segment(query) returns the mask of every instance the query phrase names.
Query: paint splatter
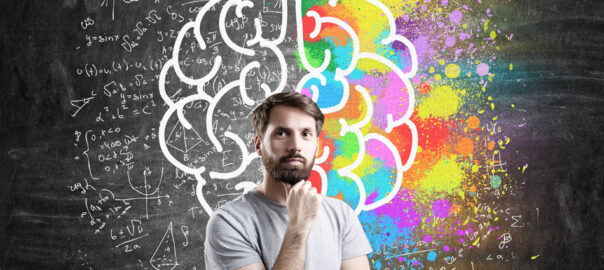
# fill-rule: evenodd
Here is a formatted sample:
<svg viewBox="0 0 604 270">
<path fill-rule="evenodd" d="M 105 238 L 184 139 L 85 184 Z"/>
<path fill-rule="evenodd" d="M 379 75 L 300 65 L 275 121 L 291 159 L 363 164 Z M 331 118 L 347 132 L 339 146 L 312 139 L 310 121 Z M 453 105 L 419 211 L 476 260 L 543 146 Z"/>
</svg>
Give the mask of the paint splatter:
<svg viewBox="0 0 604 270">
<path fill-rule="evenodd" d="M 430 95 L 418 106 L 417 110 L 420 117 L 425 118 L 435 117 L 447 119 L 457 113 L 460 106 L 461 100 L 458 96 L 456 92 L 451 86 L 447 85 L 441 85 L 436 87 L 432 90 Z"/>
<path fill-rule="evenodd" d="M 488 93 L 489 85 L 496 82 L 502 73 L 513 70 L 511 64 L 500 59 L 498 46 L 511 40 L 512 34 L 501 29 L 502 21 L 493 5 L 475 1 L 463 3 L 447 1 L 382 1 L 387 13 L 369 1 L 332 1 L 333 6 L 327 1 L 307 1 L 302 6 L 302 15 L 312 10 L 321 16 L 340 19 L 347 24 L 326 23 L 316 37 L 309 36 L 317 21 L 310 17 L 304 19 L 304 49 L 310 62 L 317 68 L 325 59 L 325 50 L 329 50 L 332 57 L 323 72 L 325 83 L 318 79 L 310 80 L 301 89 L 312 95 L 312 86 L 319 89 L 318 104 L 326 113 L 324 145 L 334 146 L 327 161 L 318 165 L 328 173 L 328 195 L 338 196 L 351 204 L 358 212 L 375 252 L 371 255 L 373 268 L 422 269 L 427 265 L 450 260 L 461 248 L 467 253 L 480 249 L 486 233 L 495 230 L 495 214 L 483 206 L 497 203 L 497 196 L 486 196 L 495 189 L 500 196 L 516 187 L 509 184 L 506 163 L 500 156 L 510 142 L 498 123 L 494 101 Z M 409 41 L 387 43 L 392 30 Z M 356 53 L 372 57 L 354 59 Z M 489 215 L 476 219 L 483 211 Z M 390 13 L 395 25 L 389 25 Z M 357 187 L 360 181 L 365 191 Z"/>
</svg>

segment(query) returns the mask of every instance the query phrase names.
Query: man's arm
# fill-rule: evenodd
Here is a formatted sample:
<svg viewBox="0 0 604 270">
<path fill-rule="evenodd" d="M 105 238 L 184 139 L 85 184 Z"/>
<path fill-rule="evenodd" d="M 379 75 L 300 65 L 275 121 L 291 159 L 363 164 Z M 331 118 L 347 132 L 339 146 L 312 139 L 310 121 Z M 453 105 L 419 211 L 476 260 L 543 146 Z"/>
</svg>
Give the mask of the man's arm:
<svg viewBox="0 0 604 270">
<path fill-rule="evenodd" d="M 367 256 L 361 256 L 353 258 L 342 260 L 341 270 L 369 270 L 370 268 L 369 262 Z M 247 265 L 238 269 L 239 270 L 265 270 L 264 264 L 260 263 L 255 263 L 253 264 Z M 285 244 L 285 239 L 284 242 Z"/>
<path fill-rule="evenodd" d="M 341 270 L 369 270 L 370 268 L 369 262 L 367 257 L 365 254 L 364 256 L 354 257 L 355 258 L 346 259 L 342 261 Z"/>
<path fill-rule="evenodd" d="M 310 181 L 300 181 L 290 189 L 287 184 L 283 184 L 286 191 L 286 195 L 287 199 L 286 204 L 288 212 L 289 221 L 281 248 L 273 269 L 275 270 L 290 269 L 304 269 L 306 254 L 308 236 L 318 216 L 321 205 L 324 198 L 321 194 L 318 194 L 316 188 L 312 186 Z"/>
<path fill-rule="evenodd" d="M 236 270 L 264 270 L 266 269 L 264 265 L 262 263 L 258 262 L 256 263 L 250 264 L 239 268 Z"/>
<path fill-rule="evenodd" d="M 304 269 L 306 256 L 307 242 L 308 236 L 318 216 L 322 201 L 324 199 L 322 195 L 317 193 L 317 189 L 311 186 L 311 181 L 300 181 L 290 188 L 284 185 L 287 199 L 286 205 L 288 211 L 289 221 L 280 251 L 272 270 L 293 269 L 291 270 Z M 261 263 L 254 263 L 238 269 L 241 270 L 264 270 L 265 266 Z"/>
<path fill-rule="evenodd" d="M 306 245 L 308 233 L 301 231 L 295 231 L 288 225 L 280 251 L 273 268 L 274 270 L 285 269 L 304 269 L 306 253 Z M 237 270 L 265 270 L 265 266 L 261 263 L 254 263 L 240 268 Z"/>
</svg>

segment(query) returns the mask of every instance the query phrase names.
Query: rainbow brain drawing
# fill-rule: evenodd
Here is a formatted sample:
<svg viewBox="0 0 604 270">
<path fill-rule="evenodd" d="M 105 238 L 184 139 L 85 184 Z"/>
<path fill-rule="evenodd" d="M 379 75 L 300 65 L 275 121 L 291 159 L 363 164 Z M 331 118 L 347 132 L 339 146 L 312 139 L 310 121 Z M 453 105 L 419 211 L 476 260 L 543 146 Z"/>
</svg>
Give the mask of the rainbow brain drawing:
<svg viewBox="0 0 604 270">
<path fill-rule="evenodd" d="M 209 1 L 200 9 L 195 21 L 187 22 L 179 32 L 172 49 L 172 56 L 164 65 L 159 78 L 159 90 L 167 108 L 159 128 L 160 145 L 166 158 L 180 170 L 193 176 L 197 182 L 195 194 L 206 212 L 210 213 L 221 204 L 209 203 L 220 199 L 221 193 L 238 194 L 255 187 L 260 179 L 246 179 L 247 172 L 261 172 L 260 162 L 252 146 L 253 133 L 249 117 L 251 110 L 267 96 L 284 91 L 297 91 L 314 99 L 326 116 L 316 161 L 310 179 L 324 194 L 341 199 L 350 204 L 360 217 L 374 250 L 370 257 L 374 269 L 410 269 L 447 264 L 469 269 L 471 254 L 489 242 L 507 255 L 511 235 L 496 225 L 509 218 L 509 212 L 495 210 L 499 203 L 517 188 L 500 154 L 509 146 L 509 139 L 497 124 L 495 105 L 487 90 L 498 72 L 512 71 L 513 65 L 498 57 L 499 44 L 511 42 L 513 35 L 498 28 L 504 19 L 495 17 L 488 5 L 478 1 L 465 4 L 447 0 L 403 1 L 253 1 L 231 0 L 226 1 Z M 229 183 L 222 190 L 219 183 Z"/>
</svg>

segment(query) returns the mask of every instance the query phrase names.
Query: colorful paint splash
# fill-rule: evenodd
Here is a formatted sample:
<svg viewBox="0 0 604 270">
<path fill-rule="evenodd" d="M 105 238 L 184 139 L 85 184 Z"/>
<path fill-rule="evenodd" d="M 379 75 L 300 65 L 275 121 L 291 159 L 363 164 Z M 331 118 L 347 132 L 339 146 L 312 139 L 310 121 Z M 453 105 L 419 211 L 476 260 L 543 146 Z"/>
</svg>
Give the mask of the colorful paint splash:
<svg viewBox="0 0 604 270">
<path fill-rule="evenodd" d="M 275 14 L 280 14 L 282 26 L 273 37 L 264 32 L 259 18 L 249 25 L 252 35 L 235 35 L 224 27 L 230 9 L 239 19 L 255 4 L 250 1 L 227 1 L 211 0 L 200 10 L 195 22 L 186 23 L 178 34 L 173 48 L 182 48 L 189 32 L 202 51 L 208 49 L 204 36 L 219 34 L 225 45 L 204 72 L 186 70 L 195 76 L 188 76 L 180 65 L 182 50 L 175 50 L 162 69 L 159 82 L 160 93 L 168 108 L 159 126 L 160 146 L 167 159 L 181 171 L 194 175 L 197 182 L 195 193 L 205 211 L 212 214 L 213 206 L 205 199 L 207 180 L 231 180 L 241 176 L 257 156 L 244 140 L 250 128 L 234 129 L 230 127 L 249 125 L 249 119 L 241 117 L 236 124 L 221 108 L 230 100 L 237 100 L 242 106 L 231 106 L 233 115 L 248 115 L 253 105 L 269 95 L 291 89 L 307 95 L 315 100 L 326 116 L 317 159 L 310 179 L 324 194 L 342 199 L 351 205 L 359 215 L 374 251 L 370 256 L 373 269 L 419 269 L 446 265 L 471 270 L 473 261 L 486 245 L 501 252 L 509 247 L 511 235 L 499 226 L 503 222 L 518 221 L 501 202 L 518 188 L 501 156 L 511 142 L 497 123 L 498 118 L 494 100 L 489 94 L 488 86 L 514 68 L 499 55 L 499 46 L 512 41 L 514 34 L 505 32 L 505 18 L 497 17 L 489 5 L 480 1 L 464 3 L 444 0 L 404 1 L 348 0 L 294 1 L 296 27 L 286 28 L 289 1 L 281 1 Z M 203 147 L 199 142 L 190 147 L 207 148 L 202 159 L 190 163 L 189 148 L 177 147 L 168 126 L 189 130 L 194 142 L 206 141 Z M 169 78 L 177 79 L 197 92 L 180 98 L 170 92 Z M 213 165 L 205 162 L 207 156 L 226 158 L 225 148 L 234 153 L 231 167 Z M 195 101 L 209 105 L 199 112 L 185 114 L 186 105 Z M 288 50 L 286 29 L 295 29 L 295 50 Z M 254 188 L 256 184 L 247 179 L 234 185 L 238 191 Z M 218 12 L 218 29 L 210 35 L 206 28 L 214 24 L 212 11 Z M 301 74 L 288 72 L 288 59 L 301 68 Z M 231 74 L 220 67 L 246 63 Z M 268 72 L 275 68 L 275 77 L 269 80 L 259 75 Z M 283 51 L 296 52 L 295 59 L 286 58 Z M 261 65 L 267 58 L 274 61 L 267 68 Z M 231 38 L 254 37 L 248 40 L 235 40 Z M 223 83 L 214 84 L 220 76 Z M 250 19 L 258 12 L 249 12 Z"/>
<path fill-rule="evenodd" d="M 326 174 L 328 195 L 343 199 L 356 209 L 373 246 L 372 263 L 374 269 L 418 269 L 445 263 L 451 265 L 489 240 L 502 242 L 506 235 L 498 231 L 497 220 L 506 214 L 496 210 L 496 204 L 505 193 L 516 188 L 500 155 L 510 142 L 496 125 L 496 109 L 487 89 L 497 76 L 513 68 L 498 56 L 499 44 L 511 42 L 513 34 L 502 31 L 498 25 L 506 18 L 498 18 L 483 1 L 462 4 L 452 1 L 341 1 L 303 1 L 298 8 L 303 16 L 299 56 L 300 64 L 310 72 L 298 87 L 300 91 L 312 97 L 327 114 L 321 145 L 330 153 L 318 153 L 327 157 L 318 164 Z M 391 34 L 395 34 L 410 42 L 392 41 Z M 320 174 L 314 174 L 313 180 L 317 186 L 321 186 Z M 394 125 L 395 119 L 403 119 Z"/>
</svg>

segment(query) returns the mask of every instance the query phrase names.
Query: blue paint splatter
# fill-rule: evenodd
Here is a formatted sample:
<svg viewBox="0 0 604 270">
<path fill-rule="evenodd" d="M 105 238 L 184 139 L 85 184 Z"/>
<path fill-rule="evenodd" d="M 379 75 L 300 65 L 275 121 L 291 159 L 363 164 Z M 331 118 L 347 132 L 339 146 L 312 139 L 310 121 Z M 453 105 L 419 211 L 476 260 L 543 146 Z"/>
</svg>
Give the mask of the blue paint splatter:
<svg viewBox="0 0 604 270">
<path fill-rule="evenodd" d="M 435 261 L 436 257 L 437 257 L 437 253 L 433 251 L 430 251 L 427 255 L 427 259 L 430 261 Z"/>
<path fill-rule="evenodd" d="M 497 189 L 501 184 L 501 177 L 498 175 L 493 175 L 490 179 L 490 183 L 492 188 Z"/>
</svg>

